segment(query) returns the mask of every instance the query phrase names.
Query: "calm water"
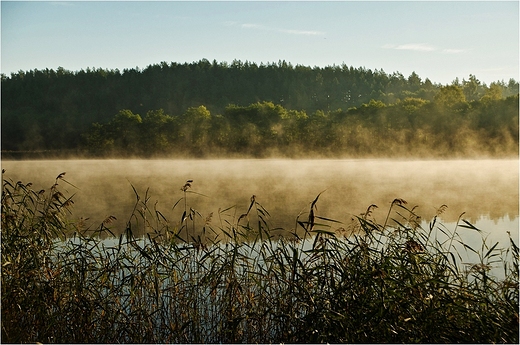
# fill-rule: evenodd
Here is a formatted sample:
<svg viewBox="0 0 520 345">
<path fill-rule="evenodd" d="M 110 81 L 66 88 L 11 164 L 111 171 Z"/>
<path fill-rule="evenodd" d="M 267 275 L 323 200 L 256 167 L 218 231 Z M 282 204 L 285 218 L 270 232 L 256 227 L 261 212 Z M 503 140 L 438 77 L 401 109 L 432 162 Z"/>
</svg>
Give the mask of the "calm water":
<svg viewBox="0 0 520 345">
<path fill-rule="evenodd" d="M 317 214 L 347 224 L 353 216 L 364 212 L 371 203 L 378 206 L 374 213 L 376 220 L 383 222 L 394 198 L 406 199 L 409 208 L 419 205 L 415 212 L 428 222 L 442 204 L 449 206 L 441 217 L 448 227 L 453 226 L 462 212 L 463 218 L 474 223 L 495 238 L 504 240 L 508 231 L 518 238 L 519 178 L 518 160 L 434 160 L 430 161 L 362 160 L 268 160 L 67 160 L 37 161 L 2 161 L 2 168 L 6 170 L 5 177 L 15 181 L 32 182 L 35 190 L 50 188 L 58 174 L 66 172 L 65 179 L 75 185 L 77 189 L 64 183 L 60 184 L 68 193 L 76 193 L 73 219 L 88 218 L 86 223 L 96 227 L 106 216 L 113 215 L 118 219 L 112 225 L 116 230 L 125 227 L 136 200 L 132 184 L 143 199 L 148 188 L 149 204 L 153 205 L 174 223 L 180 220 L 184 205 L 171 208 L 183 195 L 181 188 L 188 179 L 194 180 L 190 190 L 204 195 L 188 194 L 188 206 L 198 211 L 204 218 L 213 212 L 213 223 L 218 222 L 218 210 L 236 206 L 225 212 L 230 217 L 247 212 L 252 194 L 271 213 L 271 227 L 294 228 L 297 214 L 307 212 L 310 204 L 321 191 Z"/>
</svg>

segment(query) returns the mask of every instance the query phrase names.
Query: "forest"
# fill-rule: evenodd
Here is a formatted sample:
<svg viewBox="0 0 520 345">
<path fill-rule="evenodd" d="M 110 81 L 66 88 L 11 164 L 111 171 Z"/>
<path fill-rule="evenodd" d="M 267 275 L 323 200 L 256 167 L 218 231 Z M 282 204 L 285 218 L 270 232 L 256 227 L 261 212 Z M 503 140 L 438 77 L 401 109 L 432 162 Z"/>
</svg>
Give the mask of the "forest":
<svg viewBox="0 0 520 345">
<path fill-rule="evenodd" d="M 36 152 L 46 156 L 125 157 L 187 157 L 234 156 L 265 157 L 276 155 L 291 157 L 327 156 L 340 157 L 379 156 L 518 156 L 518 82 L 513 79 L 485 84 L 472 75 L 462 81 L 455 79 L 450 85 L 442 85 L 420 77 L 414 71 L 408 78 L 398 72 L 387 74 L 382 70 L 350 67 L 344 64 L 325 67 L 294 66 L 284 61 L 259 65 L 246 61 L 221 62 L 204 60 L 191 63 L 163 63 L 151 65 L 144 69 L 111 70 L 95 68 L 72 72 L 62 68 L 25 71 L 1 76 L 2 114 L 2 156 L 20 158 Z"/>
</svg>

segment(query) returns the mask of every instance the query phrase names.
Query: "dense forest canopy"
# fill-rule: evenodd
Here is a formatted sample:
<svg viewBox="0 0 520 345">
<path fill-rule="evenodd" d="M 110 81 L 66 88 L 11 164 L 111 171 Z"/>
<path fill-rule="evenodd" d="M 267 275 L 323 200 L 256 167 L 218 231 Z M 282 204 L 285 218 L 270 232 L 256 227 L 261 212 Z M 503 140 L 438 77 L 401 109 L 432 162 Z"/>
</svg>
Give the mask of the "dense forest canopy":
<svg viewBox="0 0 520 345">
<path fill-rule="evenodd" d="M 337 156 L 434 155 L 518 155 L 518 82 L 513 79 L 484 84 L 473 75 L 461 81 L 456 79 L 449 85 L 436 84 L 413 73 L 408 78 L 397 72 L 388 74 L 383 71 L 346 66 L 310 67 L 284 62 L 260 64 L 235 60 L 231 63 L 204 60 L 182 64 L 161 62 L 141 70 L 137 68 L 123 70 L 89 69 L 73 72 L 61 68 L 25 71 L 2 76 L 2 153 L 26 151 L 66 152 L 91 156 L 179 156 L 244 155 L 260 157 L 276 154 L 291 156 L 326 155 Z"/>
</svg>

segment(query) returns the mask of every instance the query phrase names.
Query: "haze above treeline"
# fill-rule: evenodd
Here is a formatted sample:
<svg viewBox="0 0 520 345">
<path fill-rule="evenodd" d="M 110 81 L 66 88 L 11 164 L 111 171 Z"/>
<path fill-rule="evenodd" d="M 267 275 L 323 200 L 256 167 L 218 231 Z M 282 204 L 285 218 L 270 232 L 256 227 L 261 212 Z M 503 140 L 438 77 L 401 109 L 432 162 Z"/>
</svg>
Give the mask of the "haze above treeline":
<svg viewBox="0 0 520 345">
<path fill-rule="evenodd" d="M 384 71 L 350 67 L 344 64 L 325 67 L 294 66 L 284 61 L 259 65 L 246 61 L 221 62 L 204 60 L 191 63 L 160 63 L 141 69 L 112 70 L 96 68 L 71 72 L 62 68 L 25 71 L 2 76 L 2 158 L 22 158 L 39 156 L 126 157 L 227 157 L 231 156 L 266 157 L 275 155 L 289 157 L 375 157 L 426 157 L 518 156 L 518 82 L 513 79 L 484 84 L 474 74 L 463 80 L 455 79 L 449 86 L 435 83 L 414 73 L 406 77 L 397 71 L 389 74 Z"/>
</svg>

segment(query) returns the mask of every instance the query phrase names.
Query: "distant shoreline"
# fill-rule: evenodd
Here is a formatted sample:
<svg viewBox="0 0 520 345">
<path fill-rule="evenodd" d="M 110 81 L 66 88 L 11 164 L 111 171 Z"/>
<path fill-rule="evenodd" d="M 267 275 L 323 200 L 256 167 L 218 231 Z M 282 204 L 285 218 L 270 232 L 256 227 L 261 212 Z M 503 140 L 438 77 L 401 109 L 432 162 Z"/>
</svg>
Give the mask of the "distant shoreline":
<svg viewBox="0 0 520 345">
<path fill-rule="evenodd" d="M 0 156 L 1 161 L 45 160 L 72 160 L 85 159 L 92 160 L 115 159 L 135 159 L 139 160 L 148 159 L 177 159 L 181 160 L 192 159 L 196 160 L 237 159 L 294 159 L 298 160 L 303 159 L 398 159 L 429 160 L 478 159 L 519 159 L 519 153 L 512 153 L 496 155 L 491 155 L 487 153 L 466 155 L 457 154 L 453 155 L 439 154 L 432 153 L 428 155 L 400 155 L 396 154 L 384 155 L 354 155 L 322 154 L 316 152 L 309 155 L 300 155 L 288 154 L 257 156 L 250 155 L 226 154 L 221 155 L 209 154 L 201 156 L 177 155 L 153 155 L 149 156 L 123 155 L 118 156 L 109 154 L 98 156 L 76 150 L 39 150 L 35 151 L 1 151 Z"/>
</svg>

